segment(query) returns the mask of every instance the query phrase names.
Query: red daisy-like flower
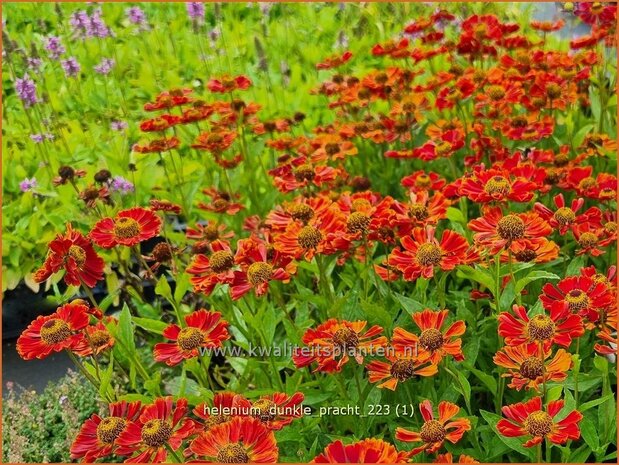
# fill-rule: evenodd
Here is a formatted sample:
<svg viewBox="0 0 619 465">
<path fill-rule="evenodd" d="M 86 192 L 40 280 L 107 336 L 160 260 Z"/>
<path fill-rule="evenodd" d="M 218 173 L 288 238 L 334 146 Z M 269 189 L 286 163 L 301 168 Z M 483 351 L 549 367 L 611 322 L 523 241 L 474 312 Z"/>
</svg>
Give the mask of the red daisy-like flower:
<svg viewBox="0 0 619 465">
<path fill-rule="evenodd" d="M 511 383 L 507 386 L 520 391 L 522 388 L 539 390 L 539 385 L 547 381 L 551 381 L 560 382 L 566 379 L 568 371 L 572 364 L 571 359 L 571 355 L 563 349 L 559 349 L 553 358 L 549 361 L 547 361 L 553 353 L 549 350 L 544 351 L 544 355 L 543 360 L 540 356 L 539 348 L 532 344 L 524 344 L 517 346 L 506 346 L 494 356 L 493 360 L 496 365 L 509 369 L 508 373 L 501 375 L 504 377 L 511 377 Z"/>
<path fill-rule="evenodd" d="M 297 367 L 305 367 L 314 362 L 319 363 L 314 372 L 339 372 L 352 355 L 360 365 L 363 361 L 365 353 L 373 348 L 386 346 L 387 340 L 385 336 L 379 336 L 383 329 L 376 325 L 364 331 L 367 321 L 339 321 L 333 318 L 320 325 L 315 329 L 310 328 L 305 333 L 302 339 L 306 347 L 296 348 L 292 358 Z"/>
<path fill-rule="evenodd" d="M 173 89 L 171 90 L 162 92 L 155 98 L 155 102 L 146 103 L 144 106 L 144 111 L 153 111 L 171 108 L 189 103 L 193 101 L 193 97 L 188 96 L 192 93 L 192 89 Z"/>
<path fill-rule="evenodd" d="M 617 10 L 617 6 L 615 3 L 593 2 L 578 2 L 574 14 L 577 16 L 584 22 L 588 24 L 601 26 L 613 24 L 616 20 Z"/>
<path fill-rule="evenodd" d="M 448 310 L 436 311 L 437 312 L 427 309 L 421 312 L 414 313 L 412 317 L 417 326 L 421 329 L 422 333 L 418 336 L 407 331 L 399 327 L 395 328 L 392 340 L 392 344 L 396 351 L 406 353 L 407 350 L 413 349 L 421 358 L 425 352 L 433 364 L 437 365 L 445 356 L 449 355 L 453 356 L 456 361 L 461 361 L 465 359 L 461 349 L 462 341 L 460 337 L 465 333 L 466 327 L 464 321 L 459 320 L 450 325 L 448 329 L 443 331 L 442 327 L 449 312 Z"/>
<path fill-rule="evenodd" d="M 433 172 L 427 173 L 421 169 L 406 177 L 402 178 L 401 183 L 403 186 L 414 192 L 429 190 L 439 191 L 445 186 L 446 182 L 444 178 Z"/>
<path fill-rule="evenodd" d="M 144 132 L 161 132 L 166 130 L 180 123 L 182 119 L 178 116 L 166 114 L 164 114 L 155 118 L 144 121 L 140 124 L 140 130 Z"/>
<path fill-rule="evenodd" d="M 324 451 L 313 459 L 310 463 L 383 463 L 387 464 L 402 463 L 407 463 L 411 457 L 411 453 L 403 451 L 398 452 L 395 446 L 380 439 L 370 438 L 352 444 L 344 445 L 341 440 L 336 440 L 325 447 Z"/>
<path fill-rule="evenodd" d="M 545 309 L 550 310 L 555 307 L 563 308 L 566 304 L 570 312 L 577 314 L 591 322 L 597 321 L 603 311 L 615 302 L 615 296 L 610 292 L 605 284 L 583 276 L 570 276 L 560 281 L 556 287 L 550 283 L 543 286 L 543 292 L 539 298 Z"/>
<path fill-rule="evenodd" d="M 452 403 L 445 401 L 441 401 L 438 406 L 438 418 L 435 419 L 433 411 L 432 404 L 428 399 L 419 404 L 419 410 L 422 416 L 424 423 L 419 432 L 412 431 L 400 427 L 396 428 L 395 437 L 399 440 L 405 442 L 424 442 L 421 446 L 412 449 L 411 455 L 416 455 L 421 452 L 432 453 L 441 448 L 445 440 L 455 444 L 461 439 L 465 432 L 471 429 L 470 421 L 466 418 L 452 419 L 461 410 L 458 406 Z"/>
<path fill-rule="evenodd" d="M 168 325 L 163 332 L 163 337 L 176 342 L 172 343 L 159 343 L 154 345 L 154 357 L 157 362 L 164 362 L 169 366 L 174 366 L 186 359 L 198 357 L 200 348 L 214 348 L 221 347 L 223 342 L 229 338 L 226 321 L 221 319 L 221 313 L 200 309 L 185 317 L 186 326 L 182 328 L 175 324 Z"/>
<path fill-rule="evenodd" d="M 104 218 L 96 223 L 89 234 L 94 243 L 103 248 L 111 248 L 117 245 L 133 246 L 138 244 L 159 234 L 161 227 L 162 221 L 152 210 L 139 207 L 121 211 L 113 218 Z"/>
<path fill-rule="evenodd" d="M 166 213 L 170 213 L 176 215 L 180 215 L 182 208 L 180 205 L 174 203 L 167 200 L 152 199 L 149 201 L 152 210 Z"/>
<path fill-rule="evenodd" d="M 434 276 L 435 266 L 445 271 L 452 270 L 458 265 L 465 262 L 469 244 L 463 236 L 451 230 L 445 230 L 442 235 L 440 241 L 434 237 L 435 230 L 432 226 L 425 228 L 414 228 L 410 236 L 404 236 L 400 241 L 403 250 L 394 249 L 389 256 L 388 263 L 402 272 L 405 280 L 415 280 L 420 277 L 429 278 Z"/>
<path fill-rule="evenodd" d="M 290 160 L 287 160 L 275 168 L 269 171 L 269 175 L 273 177 L 273 181 L 278 190 L 284 193 L 311 186 L 320 187 L 327 183 L 333 182 L 337 177 L 339 173 L 338 169 L 328 166 L 322 162 L 315 162 L 304 155 Z"/>
<path fill-rule="evenodd" d="M 187 455 L 194 454 L 208 463 L 274 463 L 278 461 L 279 452 L 273 431 L 269 430 L 260 420 L 249 417 L 236 417 L 229 421 L 212 427 L 193 440 L 185 454 Z"/>
<path fill-rule="evenodd" d="M 219 191 L 214 188 L 207 188 L 202 190 L 203 193 L 211 198 L 210 203 L 199 202 L 198 208 L 216 213 L 223 213 L 234 216 L 245 207 L 236 201 L 241 196 L 237 195 L 233 195 L 227 192 Z"/>
<path fill-rule="evenodd" d="M 213 79 L 209 80 L 207 86 L 210 91 L 214 93 L 227 93 L 231 92 L 235 90 L 245 90 L 249 88 L 252 83 L 250 79 L 243 75 L 240 75 L 235 77 L 225 76 L 218 79 Z"/>
<path fill-rule="evenodd" d="M 512 243 L 527 239 L 534 239 L 551 235 L 552 229 L 549 224 L 545 221 L 536 213 L 512 213 L 504 215 L 499 207 L 488 208 L 484 212 L 484 216 L 473 220 L 468 223 L 468 228 L 476 233 L 474 237 L 476 243 L 482 246 L 489 248 L 491 254 L 495 254 L 504 248 L 508 248 Z"/>
<path fill-rule="evenodd" d="M 331 69 L 337 67 L 338 67 L 347 62 L 351 59 L 353 55 L 351 51 L 347 51 L 340 55 L 334 55 L 327 58 L 323 60 L 323 62 L 316 64 L 316 69 L 321 70 Z"/>
<path fill-rule="evenodd" d="M 292 274 L 296 273 L 296 265 L 290 256 L 284 255 L 254 236 L 251 238 L 238 241 L 235 261 L 240 265 L 241 270 L 234 272 L 234 277 L 230 285 L 230 292 L 233 300 L 237 300 L 254 288 L 256 296 L 263 296 L 268 290 L 270 281 L 277 280 L 285 283 L 289 281 Z"/>
<path fill-rule="evenodd" d="M 42 282 L 61 269 L 65 270 L 64 280 L 68 285 L 79 286 L 83 284 L 91 288 L 95 286 L 97 282 L 103 279 L 104 261 L 95 251 L 91 242 L 80 232 L 72 229 L 71 223 L 67 223 L 67 232 L 63 235 L 59 235 L 49 243 L 49 252 L 43 266 L 35 272 L 34 277 L 35 282 Z"/>
<path fill-rule="evenodd" d="M 108 404 L 109 416 L 103 418 L 96 414 L 94 414 L 84 422 L 70 449 L 71 457 L 72 460 L 80 459 L 84 462 L 89 463 L 94 463 L 97 459 L 109 456 L 114 453 L 116 446 L 116 440 L 125 429 L 130 421 L 136 421 L 141 411 L 141 401 L 130 402 L 121 401 Z"/>
<path fill-rule="evenodd" d="M 289 397 L 286 393 L 275 392 L 275 393 L 263 396 L 253 402 L 240 395 L 235 396 L 233 402 L 233 408 L 235 408 L 243 414 L 253 416 L 262 422 L 268 429 L 276 431 L 291 423 L 294 419 L 299 418 L 303 415 L 301 405 L 304 399 L 304 395 L 298 392 Z"/>
<path fill-rule="evenodd" d="M 599 209 L 595 207 L 590 208 L 584 213 L 579 215 L 577 214 L 584 204 L 584 199 L 580 198 L 574 199 L 569 207 L 566 206 L 563 194 L 559 194 L 553 199 L 557 208 L 554 212 L 544 205 L 538 202 L 535 205 L 535 210 L 542 218 L 548 222 L 553 229 L 558 230 L 561 235 L 564 235 L 569 229 L 573 229 L 577 225 L 585 223 L 599 224 L 601 220 L 601 213 Z"/>
<path fill-rule="evenodd" d="M 562 306 L 553 305 L 549 314 L 542 313 L 529 317 L 524 306 L 513 305 L 513 314 L 506 312 L 501 313 L 498 317 L 499 324 L 497 333 L 504 338 L 507 345 L 513 346 L 525 343 L 537 345 L 541 343 L 546 351 L 554 343 L 568 348 L 574 338 L 584 335 L 582 319 L 579 315 L 571 313 L 567 304 Z"/>
<path fill-rule="evenodd" d="M 512 177 L 508 171 L 504 169 L 489 169 L 487 170 L 476 170 L 474 176 L 464 179 L 460 187 L 460 193 L 466 196 L 471 200 L 478 203 L 496 202 L 503 201 L 526 202 L 532 199 L 534 192 L 539 186 L 535 183 L 523 177 Z"/>
<path fill-rule="evenodd" d="M 123 432 L 116 439 L 117 448 L 115 453 L 125 456 L 132 456 L 124 462 L 131 463 L 159 463 L 166 460 L 168 453 L 168 447 L 174 451 L 180 448 L 184 439 L 195 433 L 199 426 L 192 420 L 186 417 L 188 411 L 187 400 L 182 398 L 175 402 L 172 397 L 168 396 L 156 399 L 153 404 L 144 407 L 137 421 L 130 421 Z"/>
<path fill-rule="evenodd" d="M 439 454 L 433 463 L 480 463 L 480 462 L 469 456 L 463 454 L 458 458 L 458 462 L 453 462 L 453 455 L 449 452 L 443 454 Z"/>
<path fill-rule="evenodd" d="M 583 417 L 581 413 L 576 410 L 571 411 L 562 421 L 555 422 L 554 417 L 563 409 L 565 402 L 562 400 L 550 401 L 545 411 L 542 407 L 542 401 L 540 397 L 535 397 L 525 402 L 517 403 L 502 407 L 502 411 L 507 419 L 501 419 L 497 424 L 497 428 L 502 435 L 508 437 L 519 437 L 526 436 L 531 438 L 524 443 L 524 447 L 531 447 L 540 443 L 546 438 L 555 444 L 564 444 L 569 440 L 579 439 L 580 435 L 578 424 Z"/>
<path fill-rule="evenodd" d="M 151 141 L 145 145 L 135 144 L 132 147 L 132 151 L 139 153 L 160 153 L 168 151 L 179 146 L 180 145 L 180 141 L 177 137 L 173 136 L 172 137 L 159 139 Z"/>
<path fill-rule="evenodd" d="M 366 367 L 368 371 L 368 378 L 370 383 L 382 382 L 376 387 L 390 389 L 394 392 L 399 382 L 404 382 L 415 377 L 420 376 L 426 377 L 435 375 L 438 371 L 437 366 L 426 359 L 412 356 L 401 356 L 394 353 L 389 353 L 386 357 L 388 362 L 376 360 L 369 363 Z"/>
<path fill-rule="evenodd" d="M 217 284 L 228 284 L 232 282 L 234 278 L 233 269 L 235 265 L 234 256 L 229 246 L 221 241 L 217 240 L 211 243 L 211 248 L 213 251 L 210 256 L 199 254 L 195 255 L 186 272 L 191 275 L 190 280 L 195 290 L 193 291 L 210 295 Z"/>
<path fill-rule="evenodd" d="M 53 352 L 58 352 L 64 349 L 70 350 L 81 343 L 84 336 L 81 330 L 89 324 L 88 306 L 74 303 L 69 303 L 58 308 L 55 313 L 47 316 L 38 316 L 24 331 L 17 340 L 16 347 L 18 353 L 23 360 L 41 359 L 45 358 Z"/>
</svg>

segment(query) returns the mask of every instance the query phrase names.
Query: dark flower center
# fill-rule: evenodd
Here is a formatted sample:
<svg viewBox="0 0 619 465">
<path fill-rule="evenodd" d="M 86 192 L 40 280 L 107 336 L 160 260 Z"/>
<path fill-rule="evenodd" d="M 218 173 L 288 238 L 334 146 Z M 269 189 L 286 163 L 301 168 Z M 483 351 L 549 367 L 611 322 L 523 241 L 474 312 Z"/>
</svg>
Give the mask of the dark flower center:
<svg viewBox="0 0 619 465">
<path fill-rule="evenodd" d="M 73 258 L 77 266 L 79 267 L 83 266 L 86 260 L 86 254 L 85 250 L 81 247 L 76 245 L 71 245 L 68 251 L 68 255 Z"/>
<path fill-rule="evenodd" d="M 351 329 L 346 327 L 338 330 L 333 334 L 332 339 L 333 343 L 337 346 L 343 349 L 350 348 L 354 348 L 358 345 L 359 341 L 358 335 Z"/>
<path fill-rule="evenodd" d="M 230 443 L 232 444 L 227 444 L 220 449 L 217 455 L 217 462 L 222 463 L 249 463 L 249 457 L 244 447 L 238 443 Z"/>
<path fill-rule="evenodd" d="M 70 328 L 66 322 L 60 319 L 54 318 L 44 323 L 41 328 L 40 333 L 41 338 L 46 344 L 51 345 L 61 343 L 71 336 L 72 333 Z"/>
<path fill-rule="evenodd" d="M 116 237 L 123 239 L 127 239 L 137 237 L 140 233 L 140 227 L 137 221 L 132 218 L 126 217 L 121 217 L 114 220 L 114 226 L 113 230 Z"/>
<path fill-rule="evenodd" d="M 102 330 L 98 330 L 93 332 L 93 333 L 89 335 L 90 343 L 94 348 L 102 347 L 109 343 L 111 338 L 110 334 L 106 331 Z"/>
<path fill-rule="evenodd" d="M 420 434 L 422 440 L 426 443 L 431 443 L 440 442 L 445 439 L 446 433 L 444 426 L 440 422 L 436 420 L 430 420 L 425 422 L 421 429 Z"/>
<path fill-rule="evenodd" d="M 520 374 L 526 378 L 534 380 L 543 375 L 544 367 L 542 360 L 536 357 L 529 357 L 523 361 L 520 367 Z"/>
<path fill-rule="evenodd" d="M 184 327 L 179 333 L 177 338 L 177 342 L 180 347 L 184 350 L 192 350 L 198 348 L 202 343 L 204 339 L 203 332 L 197 328 L 193 327 Z"/>
<path fill-rule="evenodd" d="M 347 228 L 349 232 L 354 233 L 360 232 L 365 233 L 367 232 L 371 220 L 369 216 L 364 213 L 360 212 L 352 212 L 347 221 Z"/>
<path fill-rule="evenodd" d="M 98 440 L 106 444 L 112 444 L 115 440 L 123 431 L 126 425 L 126 420 L 122 418 L 118 417 L 109 417 L 102 419 L 98 426 L 97 425 L 96 433 Z"/>
<path fill-rule="evenodd" d="M 317 247 L 320 243 L 323 237 L 321 232 L 313 226 L 307 225 L 300 230 L 298 236 L 298 242 L 301 247 L 305 249 L 311 249 Z"/>
<path fill-rule="evenodd" d="M 574 212 L 569 208 L 565 207 L 560 207 L 554 214 L 554 219 L 561 225 L 568 225 L 574 222 L 576 216 Z"/>
<path fill-rule="evenodd" d="M 213 253 L 210 257 L 209 263 L 212 270 L 216 273 L 220 273 L 228 270 L 233 267 L 234 263 L 234 257 L 230 252 L 226 251 L 218 251 Z"/>
<path fill-rule="evenodd" d="M 310 164 L 304 164 L 299 166 L 294 169 L 293 174 L 295 178 L 298 182 L 309 181 L 313 180 L 315 176 L 314 170 Z"/>
<path fill-rule="evenodd" d="M 414 373 L 414 365 L 412 360 L 401 359 L 394 362 L 390 370 L 391 375 L 396 379 L 401 382 L 405 381 L 413 377 Z"/>
<path fill-rule="evenodd" d="M 423 331 L 420 336 L 419 341 L 420 345 L 425 349 L 429 351 L 434 351 L 443 346 L 444 340 L 442 333 L 438 329 L 430 328 Z"/>
<path fill-rule="evenodd" d="M 416 253 L 416 258 L 419 263 L 423 266 L 434 266 L 439 265 L 442 257 L 442 251 L 440 247 L 434 244 L 429 243 L 425 243 L 420 245 Z"/>
<path fill-rule="evenodd" d="M 165 242 L 159 242 L 153 249 L 152 254 L 156 262 L 163 263 L 169 261 L 172 257 L 172 250 L 169 244 Z"/>
<path fill-rule="evenodd" d="M 535 315 L 529 322 L 527 325 L 527 331 L 530 339 L 537 341 L 545 341 L 552 338 L 555 332 L 555 325 L 551 318 L 546 315 Z"/>
<path fill-rule="evenodd" d="M 509 214 L 499 220 L 497 227 L 497 231 L 499 235 L 502 239 L 509 240 L 521 239 L 524 235 L 526 228 L 524 221 L 519 217 L 513 214 Z"/>
<path fill-rule="evenodd" d="M 506 195 L 510 192 L 510 183 L 505 177 L 501 176 L 494 176 L 487 182 L 484 188 L 485 192 L 493 196 L 502 197 Z"/>
<path fill-rule="evenodd" d="M 423 221 L 427 219 L 429 216 L 429 212 L 426 206 L 421 204 L 415 203 L 411 205 L 410 206 L 410 214 L 419 221 Z"/>
<path fill-rule="evenodd" d="M 314 212 L 312 208 L 305 204 L 299 203 L 301 204 L 294 204 L 289 207 L 288 212 L 293 218 L 306 222 L 310 220 L 314 216 Z"/>
<path fill-rule="evenodd" d="M 567 293 L 565 299 L 568 303 L 570 311 L 577 312 L 586 308 L 589 307 L 590 301 L 588 295 L 580 289 L 575 289 Z"/>
<path fill-rule="evenodd" d="M 546 412 L 542 411 L 532 412 L 525 420 L 524 423 L 524 427 L 527 432 L 532 436 L 542 437 L 550 433 L 552 429 L 553 424 L 552 419 Z"/>
<path fill-rule="evenodd" d="M 584 248 L 591 247 L 595 246 L 598 242 L 598 240 L 597 236 L 593 233 L 589 232 L 584 232 L 580 237 L 578 241 L 580 246 Z"/>
<path fill-rule="evenodd" d="M 271 278 L 273 273 L 273 266 L 265 262 L 256 262 L 251 264 L 248 268 L 247 273 L 247 277 L 250 283 L 254 286 L 264 283 L 268 282 Z"/>
<path fill-rule="evenodd" d="M 172 435 L 173 431 L 170 425 L 162 420 L 158 419 L 153 419 L 144 424 L 141 431 L 141 437 L 143 442 L 150 447 L 161 447 L 169 440 Z"/>
</svg>

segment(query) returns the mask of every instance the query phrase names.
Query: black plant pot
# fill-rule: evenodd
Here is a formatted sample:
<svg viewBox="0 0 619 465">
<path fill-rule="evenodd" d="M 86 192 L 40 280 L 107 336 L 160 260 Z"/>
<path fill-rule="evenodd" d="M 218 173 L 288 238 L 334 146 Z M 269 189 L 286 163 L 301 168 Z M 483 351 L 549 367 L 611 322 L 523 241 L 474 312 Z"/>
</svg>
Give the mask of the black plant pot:
<svg viewBox="0 0 619 465">
<path fill-rule="evenodd" d="M 39 315 L 48 315 L 54 312 L 57 307 L 54 303 L 46 298 L 47 294 L 43 289 L 36 293 L 22 282 L 15 289 L 5 292 L 2 303 L 2 340 L 17 338 L 25 328 Z"/>
</svg>

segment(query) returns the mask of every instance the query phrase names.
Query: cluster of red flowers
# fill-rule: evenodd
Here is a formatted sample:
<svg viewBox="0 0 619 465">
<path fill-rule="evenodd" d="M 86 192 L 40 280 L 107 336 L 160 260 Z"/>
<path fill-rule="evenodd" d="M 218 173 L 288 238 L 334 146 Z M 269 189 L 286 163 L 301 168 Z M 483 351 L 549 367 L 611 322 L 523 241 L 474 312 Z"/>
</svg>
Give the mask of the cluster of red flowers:
<svg viewBox="0 0 619 465">
<path fill-rule="evenodd" d="M 34 279 L 40 283 L 63 269 L 66 284 L 91 288 L 104 279 L 105 263 L 96 250 L 129 247 L 139 265 L 156 262 L 145 270 L 147 278 L 161 265 L 188 275 L 194 292 L 208 299 L 221 287 L 236 301 L 253 292 L 258 298 L 276 290 L 315 263 L 320 275 L 316 284 L 329 290 L 324 265 L 365 267 L 366 278 L 377 276 L 378 285 L 406 286 L 435 278 L 437 293 L 456 268 L 489 277 L 472 284 L 470 298 L 493 302 L 501 344 L 493 359 L 511 389 L 542 395 L 504 407 L 496 429 L 506 437 L 526 437 L 526 448 L 547 440 L 559 445 L 579 438 L 582 415 L 576 409 L 554 420 L 566 403 L 561 399 L 546 402 L 546 382 L 565 382 L 572 365 L 571 344 L 589 332 L 598 339 L 594 349 L 602 356 L 616 353 L 616 267 L 601 270 L 601 257 L 617 242 L 616 176 L 602 172 L 617 147 L 601 125 L 578 138 L 568 129 L 569 145 L 552 139 L 566 111 L 590 108 L 590 78 L 604 60 L 596 49 L 599 43 L 614 47 L 616 4 L 578 3 L 574 14 L 592 27 L 591 37 L 572 40 L 570 53 L 547 48 L 546 33 L 562 28 L 562 23 L 533 22 L 534 37 L 492 15 L 472 15 L 448 31 L 456 16 L 441 10 L 407 25 L 401 38 L 377 44 L 367 53 L 399 63 L 358 76 L 344 72 L 360 54 L 347 51 L 324 59 L 316 68 L 334 73 L 313 92 L 326 98 L 336 117 L 333 123 L 313 128 L 311 135 L 298 135 L 306 115 L 260 120 L 260 106 L 237 97 L 253 84 L 246 76 L 212 78 L 206 86 L 212 94 L 226 94 L 226 100 L 205 101 L 186 88 L 161 93 L 143 110 L 167 112 L 139 124 L 142 131 L 157 133 L 159 138 L 132 146 L 134 152 L 161 154 L 181 147 L 212 155 L 223 176 L 201 191 L 210 200 L 193 202 L 209 219 L 192 222 L 184 232 L 190 247 L 173 247 L 164 231 L 168 215 L 191 217 L 192 203 L 181 206 L 166 200 L 152 200 L 150 208 L 135 207 L 98 220 L 86 236 L 71 227 L 49 244 L 49 255 Z M 158 398 L 151 404 L 111 402 L 109 417 L 87 419 L 72 448 L 72 457 L 90 461 L 115 454 L 134 462 L 162 462 L 182 449 L 184 459 L 223 462 L 275 462 L 279 455 L 274 433 L 301 415 L 286 413 L 304 401 L 301 392 L 290 396 L 277 392 L 252 401 L 240 394 L 216 393 L 211 405 L 199 405 L 190 413 L 186 398 Z M 369 382 L 393 391 L 403 382 L 450 371 L 449 363 L 463 361 L 462 338 L 467 327 L 445 310 L 424 309 L 411 315 L 417 332 L 396 325 L 389 339 L 379 325 L 324 316 L 305 332 L 291 359 L 295 366 L 336 376 L 352 358 L 365 368 Z M 380 439 L 367 439 L 347 445 L 336 439 L 313 462 L 407 462 L 417 454 L 438 452 L 446 441 L 457 443 L 472 426 L 468 418 L 456 418 L 461 408 L 443 399 L 435 411 L 426 399 L 419 406 L 423 421 L 418 432 L 397 426 L 394 439 L 421 444 L 406 453 Z M 83 357 L 107 349 L 115 342 L 106 325 L 115 325 L 84 304 L 74 302 L 34 321 L 17 343 L 22 358 L 41 358 L 64 349 Z M 162 329 L 163 341 L 153 345 L 154 360 L 173 367 L 209 349 L 220 348 L 234 333 L 218 310 L 200 308 Z M 571 256 L 591 264 L 542 288 L 537 307 L 520 306 L 524 285 L 514 292 L 517 303 L 510 312 L 501 307 L 501 292 L 517 288 L 515 274 L 535 264 L 563 263 Z M 233 192 L 227 172 L 246 163 L 252 176 L 262 171 L 284 199 L 264 213 L 259 197 Z M 246 135 L 264 140 L 274 165 L 265 170 L 261 154 L 249 158 Z M 378 152 L 382 173 L 373 173 L 359 159 Z M 194 125 L 199 133 L 191 142 L 181 140 L 178 125 Z M 149 256 L 142 256 L 139 244 L 154 237 L 160 241 Z M 248 414 L 205 414 L 210 408 L 246 410 Z M 453 462 L 452 454 L 437 455 L 435 462 Z M 372 185 L 387 176 L 385 193 Z M 90 198 L 107 199 L 107 193 L 98 189 Z M 438 56 L 448 68 L 435 71 Z M 77 171 L 59 181 L 74 183 Z M 476 461 L 462 454 L 459 463 Z"/>
</svg>

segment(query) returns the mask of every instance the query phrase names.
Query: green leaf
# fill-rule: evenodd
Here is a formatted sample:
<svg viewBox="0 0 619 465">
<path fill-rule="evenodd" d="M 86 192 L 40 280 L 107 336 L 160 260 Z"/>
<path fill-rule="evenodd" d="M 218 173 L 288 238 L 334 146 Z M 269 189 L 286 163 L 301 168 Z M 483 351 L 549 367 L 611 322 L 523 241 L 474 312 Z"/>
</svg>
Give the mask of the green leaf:
<svg viewBox="0 0 619 465">
<path fill-rule="evenodd" d="M 110 386 L 114 371 L 114 361 L 113 352 L 110 352 L 110 361 L 107 368 L 102 372 L 101 377 L 101 383 L 99 389 L 99 393 L 105 400 L 107 391 Z"/>
<path fill-rule="evenodd" d="M 460 276 L 478 283 L 481 284 L 491 291 L 495 290 L 494 289 L 495 283 L 494 277 L 487 271 L 480 268 L 474 268 L 470 266 L 466 265 L 462 265 L 457 268 L 457 274 Z"/>
<path fill-rule="evenodd" d="M 515 287 L 515 293 L 518 294 L 530 283 L 540 279 L 553 280 L 557 280 L 561 278 L 553 273 L 548 272 L 540 270 L 537 270 L 532 272 L 526 276 L 522 278 L 517 280 Z"/>
<path fill-rule="evenodd" d="M 593 450 L 597 450 L 599 446 L 599 435 L 592 421 L 588 418 L 584 417 L 581 421 L 579 425 L 582 437 L 586 443 Z"/>
<path fill-rule="evenodd" d="M 397 293 L 394 293 L 394 295 L 399 302 L 406 311 L 410 314 L 416 313 L 422 311 L 426 307 L 422 303 L 418 301 Z"/>
<path fill-rule="evenodd" d="M 125 303 L 120 314 L 118 322 L 117 336 L 126 350 L 132 353 L 135 353 L 135 346 L 134 333 L 132 323 L 132 317 L 130 313 L 129 309 L 126 303 Z"/>
<path fill-rule="evenodd" d="M 155 287 L 155 293 L 163 297 L 171 303 L 175 303 L 172 294 L 171 288 L 168 282 L 166 275 L 164 273 L 159 279 Z"/>
<path fill-rule="evenodd" d="M 132 321 L 138 326 L 152 333 L 162 335 L 164 330 L 169 325 L 162 321 L 157 320 L 148 318 L 132 317 Z"/>
<path fill-rule="evenodd" d="M 496 395 L 497 391 L 497 385 L 496 381 L 494 377 L 484 372 L 473 367 L 470 367 L 469 370 L 487 387 L 492 395 Z"/>
<path fill-rule="evenodd" d="M 600 398 L 589 401 L 584 403 L 580 405 L 578 410 L 582 413 L 591 408 L 601 404 L 605 402 L 614 398 L 613 394 L 609 394 Z"/>
</svg>

